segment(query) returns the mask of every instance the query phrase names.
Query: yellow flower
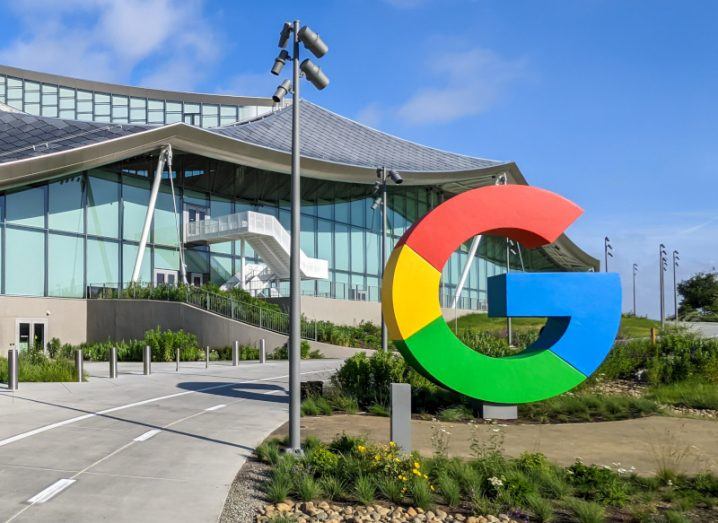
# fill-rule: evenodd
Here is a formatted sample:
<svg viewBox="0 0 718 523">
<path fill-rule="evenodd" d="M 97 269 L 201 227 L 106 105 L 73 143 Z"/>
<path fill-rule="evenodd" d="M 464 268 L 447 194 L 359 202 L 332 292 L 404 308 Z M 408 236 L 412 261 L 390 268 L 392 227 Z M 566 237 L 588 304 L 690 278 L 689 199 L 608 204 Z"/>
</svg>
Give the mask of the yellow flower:
<svg viewBox="0 0 718 523">
<path fill-rule="evenodd" d="M 426 474 L 423 475 L 424 479 L 428 479 L 428 475 Z"/>
<path fill-rule="evenodd" d="M 394 441 L 390 441 L 389 444 L 390 448 L 391 447 L 397 446 L 396 445 Z"/>
<path fill-rule="evenodd" d="M 430 485 L 430 489 L 433 491 L 435 491 L 435 489 L 433 485 Z"/>
<path fill-rule="evenodd" d="M 414 467 L 416 468 L 420 468 L 420 464 L 418 462 L 414 462 Z"/>
<path fill-rule="evenodd" d="M 362 445 L 358 445 L 357 448 L 357 450 L 361 453 L 365 452 L 367 448 Z"/>
<path fill-rule="evenodd" d="M 381 458 L 379 454 L 376 454 L 374 458 L 376 461 L 380 461 Z"/>
</svg>

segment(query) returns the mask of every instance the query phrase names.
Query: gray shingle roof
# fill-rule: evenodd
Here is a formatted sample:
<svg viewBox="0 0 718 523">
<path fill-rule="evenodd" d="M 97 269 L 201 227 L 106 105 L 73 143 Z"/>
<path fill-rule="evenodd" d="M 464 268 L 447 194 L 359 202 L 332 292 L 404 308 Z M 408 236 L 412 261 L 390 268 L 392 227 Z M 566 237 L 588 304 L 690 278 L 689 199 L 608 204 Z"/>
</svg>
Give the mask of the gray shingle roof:
<svg viewBox="0 0 718 523">
<path fill-rule="evenodd" d="M 302 125 L 301 146 L 302 156 L 341 164 L 366 167 L 385 166 L 405 171 L 424 172 L 439 172 L 462 171 L 492 167 L 504 163 L 446 152 L 407 141 L 378 131 L 338 115 L 309 102 L 302 101 Z M 56 119 L 0 110 L 0 163 L 39 156 L 89 145 L 151 129 L 158 126 L 127 124 L 114 124 Z M 291 106 L 256 119 L 206 131 L 248 143 L 289 153 L 291 149 Z"/>
<path fill-rule="evenodd" d="M 102 142 L 149 129 L 149 126 L 74 121 L 28 115 L 24 113 L 0 111 L 0 163 L 44 155 Z"/>
<path fill-rule="evenodd" d="M 407 141 L 370 128 L 303 100 L 301 104 L 301 150 L 302 156 L 343 164 L 370 167 L 385 166 L 406 171 L 433 172 L 456 171 L 487 168 L 505 163 L 446 152 Z M 289 152 L 291 148 L 291 106 L 256 119 L 212 130 L 216 133 L 273 149 Z"/>
</svg>

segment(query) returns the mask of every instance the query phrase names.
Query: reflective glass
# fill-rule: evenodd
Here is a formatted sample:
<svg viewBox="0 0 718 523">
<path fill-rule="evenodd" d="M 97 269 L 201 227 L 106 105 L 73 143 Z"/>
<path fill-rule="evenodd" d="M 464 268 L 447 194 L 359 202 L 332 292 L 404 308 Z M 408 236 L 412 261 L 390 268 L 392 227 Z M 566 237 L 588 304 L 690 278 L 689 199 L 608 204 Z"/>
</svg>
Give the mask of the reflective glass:
<svg viewBox="0 0 718 523">
<path fill-rule="evenodd" d="M 84 215 L 82 203 L 83 176 L 75 176 L 60 181 L 49 184 L 49 189 L 48 204 L 49 208 L 48 217 L 48 225 L 50 229 L 71 232 L 80 234 L 84 233 Z"/>
<path fill-rule="evenodd" d="M 301 216 L 301 235 L 300 239 L 302 251 L 308 256 L 315 257 L 316 248 L 315 247 L 315 222 L 314 218 L 306 216 Z"/>
<path fill-rule="evenodd" d="M 6 233 L 7 245 L 13 248 L 6 248 L 5 280 L 7 294 L 40 296 L 44 296 L 45 246 L 44 232 L 21 230 L 7 228 Z"/>
<path fill-rule="evenodd" d="M 123 284 L 127 285 L 131 280 L 132 273 L 136 259 L 138 249 L 137 245 L 127 243 L 123 243 L 123 251 L 122 255 L 123 271 Z M 151 274 L 151 251 L 150 247 L 147 247 L 143 256 L 139 277 L 139 281 L 147 283 L 152 281 Z"/>
<path fill-rule="evenodd" d="M 153 227 L 154 229 L 154 242 L 159 244 L 170 245 L 178 245 L 178 235 L 177 224 L 181 217 L 175 215 L 171 192 L 169 188 L 162 187 L 158 195 L 154 217 Z M 176 199 L 176 205 L 178 213 L 180 212 L 180 206 L 179 199 Z"/>
<path fill-rule="evenodd" d="M 363 273 L 365 270 L 365 265 L 364 258 L 365 254 L 364 233 L 362 229 L 353 227 L 351 230 L 351 269 L 353 273 Z"/>
<path fill-rule="evenodd" d="M 138 180 L 125 176 L 123 180 L 123 238 L 138 241 L 140 238 L 146 215 L 150 194 L 149 183 Z"/>
<path fill-rule="evenodd" d="M 45 227 L 45 213 L 44 211 L 45 187 L 37 187 L 16 192 L 6 194 L 6 217 L 7 223 L 35 227 Z"/>
<path fill-rule="evenodd" d="M 349 251 L 350 247 L 349 228 L 345 225 L 336 223 L 335 228 L 335 259 L 334 268 L 337 270 L 349 270 Z"/>
<path fill-rule="evenodd" d="M 80 236 L 68 236 L 56 234 L 49 234 L 48 241 L 48 295 L 64 297 L 83 297 L 84 283 L 84 238 Z"/>
<path fill-rule="evenodd" d="M 162 269 L 179 270 L 179 254 L 178 250 L 174 249 L 154 248 L 154 265 L 155 269 Z"/>
<path fill-rule="evenodd" d="M 319 219 L 318 221 L 317 236 L 317 257 L 327 260 L 330 268 L 333 268 L 333 244 L 332 223 L 328 221 Z"/>
<path fill-rule="evenodd" d="M 103 173 L 99 171 L 90 171 L 88 189 L 87 230 L 88 234 L 116 238 L 118 234 L 119 184 L 114 180 L 115 176 L 110 173 Z"/>
<path fill-rule="evenodd" d="M 107 284 L 115 284 L 119 282 L 119 273 L 118 268 L 119 258 L 118 244 L 115 242 L 87 239 L 87 281 L 88 285 Z"/>
<path fill-rule="evenodd" d="M 232 204 L 229 200 L 213 197 L 210 203 L 210 215 L 212 219 L 214 219 L 232 214 Z M 213 252 L 231 254 L 232 250 L 232 242 L 230 241 L 211 245 L 209 249 Z"/>
<path fill-rule="evenodd" d="M 367 273 L 375 275 L 379 273 L 380 259 L 380 235 L 374 232 L 366 231 L 366 247 Z"/>
<path fill-rule="evenodd" d="M 220 256 L 212 254 L 210 257 L 210 281 L 215 284 L 221 285 L 227 282 L 232 276 L 232 261 L 231 257 Z"/>
<path fill-rule="evenodd" d="M 187 249 L 185 252 L 185 262 L 187 266 L 187 272 L 192 273 L 209 274 L 209 253 L 205 251 L 201 251 L 198 249 Z"/>
</svg>

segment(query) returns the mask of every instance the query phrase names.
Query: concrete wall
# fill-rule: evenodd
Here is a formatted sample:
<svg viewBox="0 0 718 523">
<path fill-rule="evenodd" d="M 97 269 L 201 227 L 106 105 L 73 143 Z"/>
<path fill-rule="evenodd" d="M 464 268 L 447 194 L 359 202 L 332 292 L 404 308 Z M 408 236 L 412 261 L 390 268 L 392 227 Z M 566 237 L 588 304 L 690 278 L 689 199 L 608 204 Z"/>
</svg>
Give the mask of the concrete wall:
<svg viewBox="0 0 718 523">
<path fill-rule="evenodd" d="M 155 328 L 159 325 L 162 329 L 183 330 L 195 334 L 202 346 L 220 347 L 231 346 L 235 340 L 244 345 L 254 345 L 261 338 L 265 339 L 268 353 L 287 342 L 287 336 L 262 329 L 223 317 L 182 303 L 174 302 L 139 300 L 88 300 L 87 305 L 87 340 L 91 342 L 97 341 L 129 339 L 142 339 L 146 331 Z M 319 349 L 326 358 L 346 358 L 358 352 L 374 352 L 369 350 L 339 347 L 324 343 L 310 342 L 313 349 Z"/>
<path fill-rule="evenodd" d="M 46 342 L 55 336 L 65 343 L 78 344 L 85 341 L 87 336 L 87 302 L 82 299 L 6 296 L 0 296 L 0 353 L 4 354 L 11 343 L 16 343 L 16 319 L 42 319 L 47 320 Z"/>
<path fill-rule="evenodd" d="M 381 304 L 377 302 L 343 300 L 309 296 L 302 296 L 301 302 L 302 306 L 302 313 L 307 319 L 328 320 L 338 325 L 357 325 L 363 321 L 369 321 L 375 324 L 379 324 L 381 317 Z M 478 312 L 473 310 L 442 308 L 443 315 L 447 321 L 469 314 Z M 284 297 L 267 300 L 278 304 L 287 313 L 289 308 L 289 298 Z"/>
</svg>

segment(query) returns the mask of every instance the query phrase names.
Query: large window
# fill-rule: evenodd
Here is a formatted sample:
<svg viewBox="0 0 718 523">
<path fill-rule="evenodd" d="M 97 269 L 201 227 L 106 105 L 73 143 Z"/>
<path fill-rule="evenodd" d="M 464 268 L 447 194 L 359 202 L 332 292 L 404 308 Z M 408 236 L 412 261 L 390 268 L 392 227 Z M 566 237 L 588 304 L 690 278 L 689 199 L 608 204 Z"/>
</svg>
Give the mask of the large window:
<svg viewBox="0 0 718 523">
<path fill-rule="evenodd" d="M 84 239 L 80 236 L 72 236 L 56 234 L 50 234 L 48 238 L 48 295 L 63 297 L 82 297 L 84 288 Z"/>
<path fill-rule="evenodd" d="M 118 245 L 116 242 L 88 239 L 87 244 L 87 277 L 88 285 L 107 284 L 116 284 L 120 281 L 118 268 L 119 262 L 119 256 Z"/>
<path fill-rule="evenodd" d="M 5 285 L 7 294 L 16 295 L 29 295 L 40 296 L 44 295 L 45 281 L 45 236 L 43 232 L 7 228 L 6 233 L 7 245 L 5 251 L 6 255 L 5 272 Z"/>
<path fill-rule="evenodd" d="M 119 185 L 114 174 L 97 171 L 91 171 L 88 186 L 88 203 L 87 232 L 91 235 L 116 238 L 118 234 L 119 206 Z"/>
<path fill-rule="evenodd" d="M 82 203 L 83 193 L 83 177 L 79 175 L 49 184 L 48 221 L 48 225 L 51 230 L 70 232 L 80 234 L 84 233 L 84 215 Z"/>
<path fill-rule="evenodd" d="M 16 192 L 8 193 L 6 197 L 6 219 L 9 224 L 43 228 L 45 225 L 45 187 L 37 187 Z"/>
</svg>

